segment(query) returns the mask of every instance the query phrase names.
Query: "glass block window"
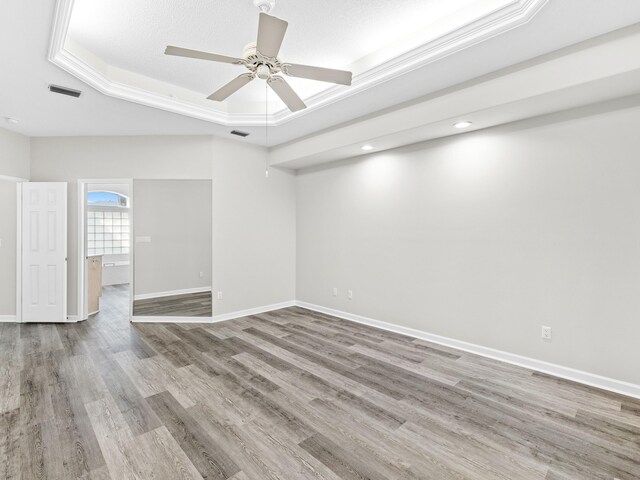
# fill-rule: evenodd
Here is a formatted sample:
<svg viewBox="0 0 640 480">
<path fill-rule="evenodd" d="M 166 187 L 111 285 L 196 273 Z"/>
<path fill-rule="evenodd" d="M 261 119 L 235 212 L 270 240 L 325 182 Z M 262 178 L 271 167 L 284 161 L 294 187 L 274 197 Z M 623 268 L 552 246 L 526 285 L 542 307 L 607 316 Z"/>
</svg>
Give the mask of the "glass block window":
<svg viewBox="0 0 640 480">
<path fill-rule="evenodd" d="M 130 224 L 128 212 L 98 211 L 88 211 L 87 226 L 88 239 L 87 237 L 88 255 L 128 254 L 130 250 Z"/>
</svg>

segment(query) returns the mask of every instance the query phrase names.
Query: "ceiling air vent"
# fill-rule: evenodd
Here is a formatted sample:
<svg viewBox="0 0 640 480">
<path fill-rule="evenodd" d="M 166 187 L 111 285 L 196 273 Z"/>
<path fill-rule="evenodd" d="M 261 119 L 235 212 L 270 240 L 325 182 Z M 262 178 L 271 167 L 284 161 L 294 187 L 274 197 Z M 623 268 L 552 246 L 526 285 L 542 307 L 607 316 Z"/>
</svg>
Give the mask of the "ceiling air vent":
<svg viewBox="0 0 640 480">
<path fill-rule="evenodd" d="M 68 88 L 54 85 L 49 85 L 49 87 L 48 87 L 51 92 L 70 96 L 77 98 L 81 96 L 81 91 Z"/>
<path fill-rule="evenodd" d="M 233 130 L 230 132 L 232 135 L 236 135 L 242 137 L 246 137 L 250 134 L 247 132 L 237 130 Z"/>
</svg>

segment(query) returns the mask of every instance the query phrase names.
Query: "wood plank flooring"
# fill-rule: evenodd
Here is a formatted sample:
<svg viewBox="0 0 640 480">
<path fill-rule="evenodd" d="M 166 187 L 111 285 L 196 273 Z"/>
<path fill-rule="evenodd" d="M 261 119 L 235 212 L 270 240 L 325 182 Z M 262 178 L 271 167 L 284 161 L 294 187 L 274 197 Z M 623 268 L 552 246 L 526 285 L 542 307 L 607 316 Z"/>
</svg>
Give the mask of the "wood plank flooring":
<svg viewBox="0 0 640 480">
<path fill-rule="evenodd" d="M 214 324 L 129 324 L 126 298 L 116 289 L 106 289 L 101 313 L 84 323 L 62 325 L 0 324 L 0 478 L 11 479 L 286 479 L 483 479 L 640 479 L 640 401 L 635 400 L 418 340 L 295 308 Z"/>
<path fill-rule="evenodd" d="M 134 301 L 133 308 L 134 316 L 174 316 L 197 317 L 212 317 L 212 292 L 197 293 L 147 299 Z"/>
</svg>

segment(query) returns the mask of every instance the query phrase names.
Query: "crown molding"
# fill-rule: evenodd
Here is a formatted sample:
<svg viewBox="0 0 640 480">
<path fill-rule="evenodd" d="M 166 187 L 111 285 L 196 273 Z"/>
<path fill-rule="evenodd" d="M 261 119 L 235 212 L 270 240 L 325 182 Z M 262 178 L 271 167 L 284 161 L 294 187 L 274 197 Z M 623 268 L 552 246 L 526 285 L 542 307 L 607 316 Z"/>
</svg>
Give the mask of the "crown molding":
<svg viewBox="0 0 640 480">
<path fill-rule="evenodd" d="M 352 87 L 334 86 L 305 99 L 306 109 L 294 113 L 284 109 L 267 116 L 267 123 L 271 126 L 278 126 L 349 97 L 365 91 L 399 76 L 420 68 L 527 23 L 544 7 L 548 0 L 514 0 L 507 5 L 388 61 L 354 76 Z M 170 96 L 131 85 L 114 81 L 94 66 L 75 55 L 64 47 L 75 0 L 58 0 L 54 18 L 48 58 L 52 63 L 106 95 L 151 107 L 226 126 L 264 126 L 266 117 L 262 114 L 230 113 L 196 104 L 185 99 Z"/>
</svg>

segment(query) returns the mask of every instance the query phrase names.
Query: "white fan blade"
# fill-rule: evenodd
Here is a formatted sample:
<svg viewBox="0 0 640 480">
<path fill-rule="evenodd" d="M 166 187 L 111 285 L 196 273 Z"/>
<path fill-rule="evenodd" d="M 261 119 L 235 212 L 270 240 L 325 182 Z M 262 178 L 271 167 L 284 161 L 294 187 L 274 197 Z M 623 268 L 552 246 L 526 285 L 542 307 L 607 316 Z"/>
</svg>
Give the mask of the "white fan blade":
<svg viewBox="0 0 640 480">
<path fill-rule="evenodd" d="M 244 86 L 251 82 L 255 77 L 252 73 L 247 73 L 239 76 L 234 79 L 209 96 L 208 99 L 215 101 L 222 101 L 224 100 Z"/>
<path fill-rule="evenodd" d="M 226 56 L 195 50 L 172 46 L 167 46 L 165 50 L 165 55 L 171 55 L 206 60 L 225 63 L 241 65 L 245 63 L 244 59 Z"/>
<path fill-rule="evenodd" d="M 304 65 L 292 64 L 285 64 L 283 67 L 283 71 L 290 76 L 303 78 L 345 85 L 351 85 L 352 79 L 352 73 L 348 71 L 338 70 Z"/>
<path fill-rule="evenodd" d="M 257 50 L 263 55 L 269 57 L 277 57 L 279 51 L 288 25 L 288 22 L 260 12 L 257 41 Z"/>
<path fill-rule="evenodd" d="M 305 104 L 291 87 L 285 80 L 284 78 L 277 76 L 272 76 L 267 81 L 269 85 L 292 112 L 298 111 L 307 108 Z"/>
</svg>

